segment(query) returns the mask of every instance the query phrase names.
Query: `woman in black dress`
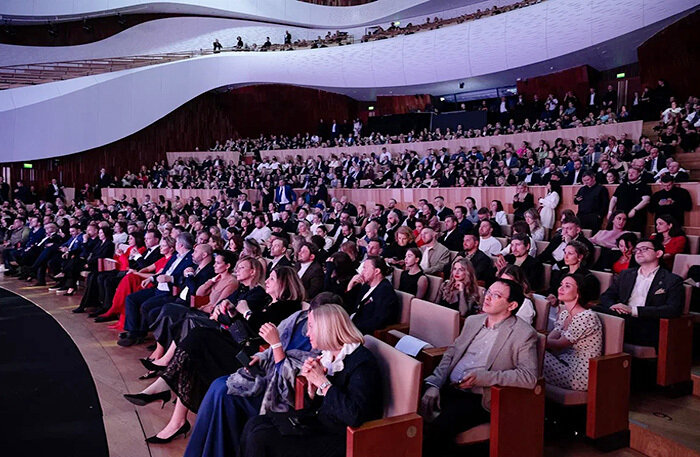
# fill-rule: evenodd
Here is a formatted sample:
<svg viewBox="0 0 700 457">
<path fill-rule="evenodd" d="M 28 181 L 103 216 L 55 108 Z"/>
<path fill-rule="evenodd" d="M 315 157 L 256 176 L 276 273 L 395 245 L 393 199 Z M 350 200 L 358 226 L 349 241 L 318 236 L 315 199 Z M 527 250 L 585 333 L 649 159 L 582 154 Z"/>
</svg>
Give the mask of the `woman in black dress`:
<svg viewBox="0 0 700 457">
<path fill-rule="evenodd" d="M 253 342 L 261 326 L 268 322 L 276 325 L 294 312 L 301 309 L 301 303 L 304 299 L 304 289 L 294 269 L 290 267 L 280 267 L 273 271 L 265 283 L 265 290 L 260 286 L 263 276 L 263 269 L 259 262 L 253 258 L 245 257 L 238 261 L 235 271 L 239 286 L 235 292 L 216 306 L 210 317 L 214 320 L 226 320 L 222 316 L 228 316 L 233 322 L 228 331 L 218 328 L 199 327 L 192 330 L 179 344 L 172 359 L 159 379 L 139 394 L 126 394 L 125 398 L 135 404 L 143 405 L 156 400 L 168 401 L 170 397 L 169 387 L 178 397 L 173 414 L 165 428 L 146 441 L 153 443 L 167 443 L 177 436 L 188 432 L 190 427 L 187 416 L 189 410 L 197 411 L 211 382 L 218 377 L 235 372 L 241 365 L 236 355 L 250 347 L 250 353 L 257 352 L 259 341 Z M 247 329 L 250 338 L 242 340 L 240 327 Z"/>
<path fill-rule="evenodd" d="M 423 299 L 427 294 L 429 282 L 427 277 L 421 268 L 420 264 L 422 257 L 422 252 L 419 248 L 413 247 L 407 250 L 404 259 L 405 268 L 401 273 L 398 290 L 404 292 L 414 295 L 416 298 Z"/>
<path fill-rule="evenodd" d="M 387 264 L 394 266 L 398 268 L 403 268 L 404 258 L 408 249 L 412 247 L 416 247 L 413 231 L 407 226 L 401 226 L 396 229 L 392 238 L 388 239 L 388 243 L 383 252 L 383 256 Z"/>
</svg>

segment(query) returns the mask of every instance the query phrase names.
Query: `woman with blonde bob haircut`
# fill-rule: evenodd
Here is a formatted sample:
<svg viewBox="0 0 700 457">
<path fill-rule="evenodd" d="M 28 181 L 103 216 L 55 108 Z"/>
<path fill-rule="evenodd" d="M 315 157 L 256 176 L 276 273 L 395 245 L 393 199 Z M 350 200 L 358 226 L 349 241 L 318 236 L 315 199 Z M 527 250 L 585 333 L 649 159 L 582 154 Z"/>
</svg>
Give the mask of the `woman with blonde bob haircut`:
<svg viewBox="0 0 700 457">
<path fill-rule="evenodd" d="M 346 456 L 346 430 L 347 426 L 356 427 L 367 421 L 381 418 L 383 409 L 382 386 L 379 369 L 375 357 L 363 344 L 364 338 L 343 308 L 333 303 L 311 310 L 308 319 L 308 334 L 312 347 L 321 351 L 321 355 L 315 358 L 311 357 L 304 362 L 300 373 L 308 383 L 308 393 L 314 401 L 311 409 L 281 413 L 268 413 L 250 419 L 244 427 L 241 456 L 250 457 L 282 456 L 334 457 Z"/>
</svg>

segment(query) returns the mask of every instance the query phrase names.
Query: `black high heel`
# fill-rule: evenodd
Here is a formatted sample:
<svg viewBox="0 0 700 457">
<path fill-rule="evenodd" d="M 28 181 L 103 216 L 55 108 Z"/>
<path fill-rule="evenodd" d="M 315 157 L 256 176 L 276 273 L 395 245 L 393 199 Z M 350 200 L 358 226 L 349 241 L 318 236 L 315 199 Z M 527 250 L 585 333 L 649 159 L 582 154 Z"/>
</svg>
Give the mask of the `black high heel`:
<svg viewBox="0 0 700 457">
<path fill-rule="evenodd" d="M 165 444 L 170 442 L 174 439 L 180 435 L 182 435 L 186 438 L 187 434 L 190 430 L 191 426 L 189 422 L 190 421 L 186 421 L 174 434 L 166 438 L 160 438 L 156 435 L 155 435 L 144 440 L 148 443 L 153 444 Z"/>
<path fill-rule="evenodd" d="M 159 372 L 155 371 L 150 371 L 146 374 L 141 376 L 140 375 L 138 379 L 141 380 L 146 380 L 155 378 L 159 376 Z"/>
<path fill-rule="evenodd" d="M 139 359 L 142 364 L 147 370 L 156 372 L 165 371 L 167 367 L 165 366 L 157 365 L 153 363 L 151 359 L 147 358 L 141 358 Z"/>
<path fill-rule="evenodd" d="M 166 390 L 155 394 L 146 394 L 142 393 L 134 394 L 124 394 L 123 397 L 133 404 L 140 406 L 144 406 L 152 402 L 157 401 L 162 401 L 161 410 L 165 405 L 171 398 L 171 394 L 170 390 Z"/>
</svg>

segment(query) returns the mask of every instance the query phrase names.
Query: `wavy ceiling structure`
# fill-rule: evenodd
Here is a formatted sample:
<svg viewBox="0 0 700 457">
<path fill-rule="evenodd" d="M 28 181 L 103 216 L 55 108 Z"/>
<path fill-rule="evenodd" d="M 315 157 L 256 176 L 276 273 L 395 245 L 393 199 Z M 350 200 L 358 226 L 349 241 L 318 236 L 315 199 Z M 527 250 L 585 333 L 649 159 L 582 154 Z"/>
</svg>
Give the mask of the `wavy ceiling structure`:
<svg viewBox="0 0 700 457">
<path fill-rule="evenodd" d="M 590 63 L 596 59 L 612 67 L 634 61 L 636 46 L 678 18 L 693 11 L 697 5 L 683 0 L 654 1 L 621 0 L 612 5 L 608 0 L 556 0 L 503 14 L 436 30 L 350 46 L 288 52 L 258 53 L 226 53 L 0 92 L 0 147 L 7 162 L 60 156 L 94 148 L 123 138 L 149 125 L 198 95 L 221 86 L 278 83 L 321 88 L 362 98 L 382 93 L 435 93 L 468 78 L 470 82 L 500 74 L 527 77 L 529 72 L 547 73 L 556 61 L 577 65 Z"/>
</svg>

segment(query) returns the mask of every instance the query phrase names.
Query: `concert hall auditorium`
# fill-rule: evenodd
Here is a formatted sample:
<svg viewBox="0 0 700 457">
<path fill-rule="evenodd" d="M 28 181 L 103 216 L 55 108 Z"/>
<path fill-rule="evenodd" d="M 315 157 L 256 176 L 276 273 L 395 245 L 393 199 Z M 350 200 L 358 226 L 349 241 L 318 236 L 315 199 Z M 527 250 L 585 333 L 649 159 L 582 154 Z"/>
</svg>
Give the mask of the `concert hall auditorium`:
<svg viewBox="0 0 700 457">
<path fill-rule="evenodd" d="M 700 46 L 700 0 L 0 0 L 0 373 L 0 454 L 4 457 L 662 457 L 700 457 Z"/>
</svg>

